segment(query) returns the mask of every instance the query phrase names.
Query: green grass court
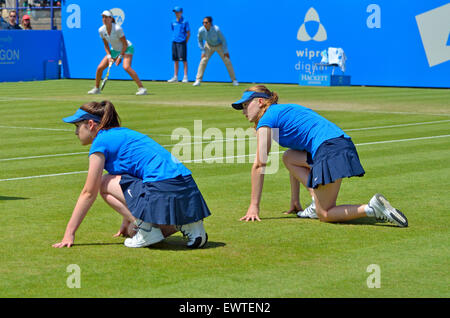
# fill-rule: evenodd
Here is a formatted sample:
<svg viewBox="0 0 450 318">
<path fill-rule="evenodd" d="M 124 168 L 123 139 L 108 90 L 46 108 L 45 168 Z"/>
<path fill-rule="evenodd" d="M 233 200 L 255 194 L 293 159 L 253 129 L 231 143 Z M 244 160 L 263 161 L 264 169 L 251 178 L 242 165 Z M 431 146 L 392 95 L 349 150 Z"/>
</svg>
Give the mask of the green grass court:
<svg viewBox="0 0 450 318">
<path fill-rule="evenodd" d="M 123 238 L 113 238 L 122 220 L 99 196 L 78 231 L 73 248 L 55 249 L 50 246 L 60 241 L 86 177 L 88 147 L 82 147 L 74 134 L 74 126 L 62 123 L 61 118 L 70 115 L 82 104 L 92 100 L 109 99 L 114 103 L 122 119 L 122 125 L 145 133 L 170 150 L 175 143 L 170 136 L 175 128 L 184 127 L 194 134 L 194 120 L 202 120 L 203 129 L 216 128 L 225 133 L 226 128 L 250 128 L 245 116 L 229 107 L 250 84 L 234 87 L 228 83 L 204 83 L 199 87 L 181 83 L 145 82 L 149 96 L 135 96 L 136 86 L 132 81 L 110 81 L 100 97 L 85 94 L 94 85 L 92 80 L 60 80 L 38 82 L 0 83 L 0 297 L 226 297 L 258 297 L 291 298 L 316 297 L 450 297 L 449 291 L 450 121 L 450 90 L 367 87 L 316 88 L 293 85 L 267 85 L 280 95 L 280 103 L 296 103 L 312 108 L 345 130 L 354 140 L 366 172 L 364 177 L 344 180 L 337 203 L 366 204 L 374 193 L 381 192 L 408 217 L 410 226 L 402 229 L 367 218 L 344 224 L 329 224 L 282 214 L 290 205 L 289 175 L 281 160 L 278 173 L 266 176 L 261 207 L 262 222 L 246 223 L 237 221 L 246 213 L 250 198 L 250 162 L 248 156 L 245 163 L 187 163 L 213 214 L 204 223 L 210 239 L 205 249 L 188 250 L 180 232 L 151 248 L 131 249 L 123 246 Z M 81 288 L 68 288 L 66 282 L 70 274 L 66 270 L 69 264 L 77 264 L 81 270 Z M 381 288 L 369 288 L 366 281 L 371 274 L 365 270 L 372 264 L 380 265 Z M 300 196 L 304 208 L 310 203 L 309 195 L 302 187 Z M 209 141 L 200 144 L 204 150 Z"/>
</svg>

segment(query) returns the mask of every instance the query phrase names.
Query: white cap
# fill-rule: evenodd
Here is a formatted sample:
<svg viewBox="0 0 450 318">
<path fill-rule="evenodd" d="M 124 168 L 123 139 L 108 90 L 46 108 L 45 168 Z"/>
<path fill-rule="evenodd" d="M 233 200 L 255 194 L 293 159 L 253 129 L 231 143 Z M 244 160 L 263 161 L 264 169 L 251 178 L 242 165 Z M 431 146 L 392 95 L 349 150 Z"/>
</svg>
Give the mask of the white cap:
<svg viewBox="0 0 450 318">
<path fill-rule="evenodd" d="M 104 11 L 103 11 L 101 15 L 104 16 L 112 17 L 113 16 L 111 12 L 112 11 L 106 10 Z"/>
</svg>

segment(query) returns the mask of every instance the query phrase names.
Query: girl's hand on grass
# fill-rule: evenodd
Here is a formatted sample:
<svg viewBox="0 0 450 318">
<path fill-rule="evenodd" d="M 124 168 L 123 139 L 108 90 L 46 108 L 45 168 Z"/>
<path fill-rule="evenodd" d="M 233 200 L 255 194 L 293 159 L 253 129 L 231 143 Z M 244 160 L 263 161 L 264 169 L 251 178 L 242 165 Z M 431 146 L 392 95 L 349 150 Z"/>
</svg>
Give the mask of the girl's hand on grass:
<svg viewBox="0 0 450 318">
<path fill-rule="evenodd" d="M 246 222 L 251 221 L 256 221 L 254 220 L 261 221 L 259 217 L 259 207 L 258 207 L 251 205 L 250 206 L 246 215 L 239 220 L 241 221 L 245 220 Z"/>
<path fill-rule="evenodd" d="M 67 247 L 70 248 L 74 243 L 74 241 L 75 235 L 65 234 L 64 238 L 63 239 L 60 243 L 55 243 L 57 244 L 52 245 L 52 247 L 57 248 Z"/>
<path fill-rule="evenodd" d="M 119 236 L 127 237 L 131 237 L 135 235 L 136 231 L 134 223 L 124 219 L 121 226 L 119 230 L 113 237 L 121 237 Z"/>
<path fill-rule="evenodd" d="M 296 201 L 291 201 L 290 209 L 288 211 L 282 212 L 285 214 L 289 214 L 296 213 L 303 210 L 302 209 L 300 202 Z"/>
<path fill-rule="evenodd" d="M 127 229 L 122 227 L 121 227 L 118 232 L 114 235 L 112 236 L 114 237 L 118 237 L 122 236 L 124 237 L 128 237 Z"/>
</svg>

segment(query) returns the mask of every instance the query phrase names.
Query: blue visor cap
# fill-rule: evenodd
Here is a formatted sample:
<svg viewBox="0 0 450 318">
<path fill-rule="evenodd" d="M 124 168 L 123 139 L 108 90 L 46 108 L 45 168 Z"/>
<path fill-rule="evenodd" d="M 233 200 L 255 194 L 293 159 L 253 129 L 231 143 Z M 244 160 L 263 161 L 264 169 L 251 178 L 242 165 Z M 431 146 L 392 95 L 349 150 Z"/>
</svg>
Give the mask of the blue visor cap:
<svg viewBox="0 0 450 318">
<path fill-rule="evenodd" d="M 176 5 L 173 9 L 173 12 L 182 12 L 183 10 L 181 7 L 177 6 Z"/>
<path fill-rule="evenodd" d="M 78 109 L 74 115 L 64 118 L 63 119 L 64 122 L 69 123 L 74 123 L 79 122 L 85 120 L 93 120 L 98 123 L 102 122 L 100 117 L 89 113 L 81 109 Z"/>
<path fill-rule="evenodd" d="M 245 91 L 241 99 L 232 104 L 232 107 L 237 110 L 242 110 L 243 108 L 242 104 L 254 98 L 271 98 L 267 94 L 258 92 L 249 91 Z"/>
</svg>

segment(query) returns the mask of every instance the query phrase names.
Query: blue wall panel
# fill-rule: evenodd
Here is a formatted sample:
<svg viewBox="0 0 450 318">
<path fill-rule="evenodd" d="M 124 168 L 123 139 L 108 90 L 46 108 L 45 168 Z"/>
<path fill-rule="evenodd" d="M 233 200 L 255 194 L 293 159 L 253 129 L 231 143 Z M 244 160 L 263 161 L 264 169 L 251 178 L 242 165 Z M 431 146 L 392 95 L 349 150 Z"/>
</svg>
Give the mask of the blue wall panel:
<svg viewBox="0 0 450 318">
<path fill-rule="evenodd" d="M 9 31 L 3 30 L 0 33 L 0 81 L 26 81 L 35 80 L 54 79 L 58 78 L 58 63 L 61 58 L 61 45 L 62 35 L 61 31 L 31 31 L 13 30 Z"/>
<path fill-rule="evenodd" d="M 62 25 L 72 78 L 94 78 L 97 65 L 105 54 L 97 29 L 102 25 L 101 13 L 104 9 L 119 8 L 124 12 L 123 28 L 128 39 L 132 41 L 135 47 L 133 66 L 143 80 L 166 80 L 172 76 L 173 66 L 171 59 L 171 33 L 170 24 L 173 19 L 172 6 L 179 5 L 184 8 L 184 15 L 191 25 L 191 39 L 188 44 L 189 78 L 194 80 L 200 58 L 200 51 L 195 38 L 204 16 L 211 15 L 223 32 L 228 42 L 231 59 L 239 81 L 248 82 L 298 83 L 300 73 L 309 73 L 321 58 L 319 52 L 329 47 L 342 47 L 347 55 L 347 66 L 346 75 L 351 75 L 353 85 L 450 87 L 450 2 L 441 0 L 421 1 L 360 0 L 356 1 L 314 0 L 285 0 L 281 1 L 265 0 L 238 0 L 218 1 L 212 0 L 180 1 L 90 0 L 66 0 L 62 9 Z M 230 81 L 226 69 L 216 53 L 209 62 L 203 81 Z M 128 75 L 120 68 L 113 68 L 110 78 L 129 79 Z M 304 32 L 298 32 L 304 25 Z"/>
</svg>

